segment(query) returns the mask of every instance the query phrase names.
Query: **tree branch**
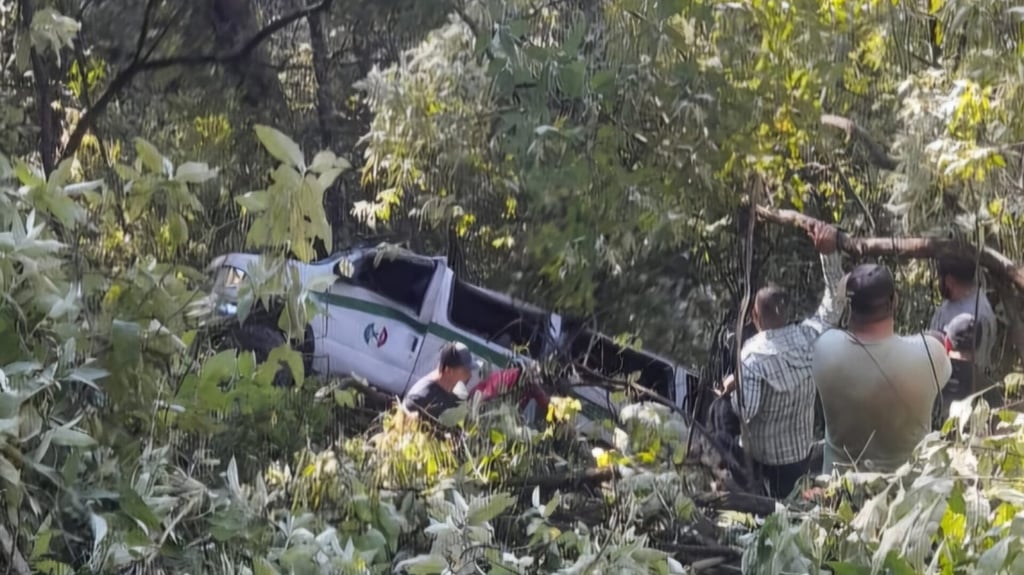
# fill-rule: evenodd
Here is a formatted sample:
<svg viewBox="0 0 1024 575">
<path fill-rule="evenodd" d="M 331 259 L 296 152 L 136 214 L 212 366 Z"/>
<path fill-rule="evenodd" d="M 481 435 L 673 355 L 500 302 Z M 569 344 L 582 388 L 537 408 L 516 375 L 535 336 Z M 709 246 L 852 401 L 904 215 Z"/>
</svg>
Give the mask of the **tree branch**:
<svg viewBox="0 0 1024 575">
<path fill-rule="evenodd" d="M 1021 316 L 1021 309 L 1023 309 L 1021 297 L 1006 285 L 1002 283 L 997 283 L 996 288 L 1002 302 L 1008 324 L 1008 332 L 1011 343 L 1017 352 L 1017 356 L 1021 362 L 1024 366 L 1024 321 Z"/>
<path fill-rule="evenodd" d="M 892 255 L 905 258 L 922 259 L 936 258 L 946 255 L 958 255 L 974 259 L 977 255 L 976 249 L 966 243 L 937 237 L 892 238 L 872 238 L 844 237 L 842 249 L 849 254 L 861 257 L 872 256 Z M 985 246 L 981 252 L 980 265 L 998 278 L 1009 283 L 1024 293 L 1024 268 L 991 247 Z M 759 218 L 767 222 L 798 227 L 808 231 L 818 220 L 792 210 L 772 210 L 758 206 L 757 213 Z"/>
<path fill-rule="evenodd" d="M 893 171 L 897 168 L 898 162 L 888 154 L 882 146 L 873 140 L 869 133 L 850 119 L 835 115 L 825 114 L 820 117 L 821 124 L 843 130 L 846 134 L 848 139 L 854 137 L 867 148 L 868 155 L 874 165 L 882 169 Z"/>
<path fill-rule="evenodd" d="M 132 62 L 137 62 L 140 58 L 148 35 L 153 9 L 154 11 L 157 0 L 147 0 L 143 15 L 143 19 L 138 37 L 135 51 L 132 58 Z"/>
<path fill-rule="evenodd" d="M 260 30 L 236 50 L 225 54 L 214 54 L 179 56 L 150 60 L 142 60 L 138 51 L 129 65 L 118 73 L 104 92 L 96 101 L 81 117 L 70 136 L 61 154 L 61 159 L 67 159 L 75 154 L 85 135 L 89 131 L 116 96 L 122 92 L 133 80 L 140 73 L 170 68 L 209 65 L 220 65 L 239 61 L 245 58 L 260 45 L 276 33 L 297 21 L 312 14 L 328 9 L 334 0 L 322 0 L 316 4 L 299 9 L 272 22 Z M 143 44 L 144 38 L 140 37 L 138 47 Z M 145 26 L 141 34 L 148 33 Z"/>
</svg>

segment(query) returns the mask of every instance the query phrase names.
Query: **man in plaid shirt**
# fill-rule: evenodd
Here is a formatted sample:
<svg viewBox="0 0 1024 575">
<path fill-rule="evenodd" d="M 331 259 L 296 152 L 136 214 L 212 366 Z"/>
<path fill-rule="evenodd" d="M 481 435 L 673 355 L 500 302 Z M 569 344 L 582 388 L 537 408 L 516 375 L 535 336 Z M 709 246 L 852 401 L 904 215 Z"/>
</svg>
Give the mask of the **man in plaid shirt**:
<svg viewBox="0 0 1024 575">
<path fill-rule="evenodd" d="M 731 374 L 723 383 L 723 394 L 731 394 L 732 408 L 745 419 L 748 427 L 747 445 L 743 446 L 753 460 L 756 472 L 767 481 L 769 492 L 774 498 L 787 496 L 800 478 L 808 472 L 811 447 L 814 442 L 814 414 L 816 390 L 812 375 L 813 343 L 827 327 L 837 324 L 844 308 L 842 281 L 844 276 L 837 245 L 841 239 L 835 227 L 823 223 L 807 230 L 821 256 L 822 269 L 825 277 L 825 292 L 815 313 L 799 323 L 789 323 L 787 294 L 779 286 L 769 286 L 757 291 L 751 318 L 758 332 L 743 345 L 741 352 L 742 407 L 738 393 L 731 393 L 736 386 L 736 379 Z"/>
</svg>

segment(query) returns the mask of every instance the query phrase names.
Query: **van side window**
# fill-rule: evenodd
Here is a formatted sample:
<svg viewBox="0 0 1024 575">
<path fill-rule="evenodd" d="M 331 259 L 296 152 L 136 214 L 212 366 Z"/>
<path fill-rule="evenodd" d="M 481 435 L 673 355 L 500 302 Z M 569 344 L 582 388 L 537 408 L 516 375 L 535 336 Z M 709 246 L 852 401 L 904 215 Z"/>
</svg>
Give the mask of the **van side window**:
<svg viewBox="0 0 1024 575">
<path fill-rule="evenodd" d="M 375 264 L 375 254 L 370 254 L 356 262 L 352 278 L 341 278 L 337 281 L 353 284 L 373 292 L 395 303 L 405 307 L 417 314 L 421 311 L 429 285 L 434 273 L 435 266 L 433 262 L 402 258 L 389 259 L 385 257 Z"/>
<path fill-rule="evenodd" d="M 634 373 L 639 373 L 637 384 L 666 398 L 671 398 L 674 385 L 675 373 L 674 368 L 669 364 L 638 350 L 620 346 L 608 338 L 584 329 L 572 342 L 571 353 L 574 360 L 606 377 L 624 379 Z"/>
<path fill-rule="evenodd" d="M 524 351 L 530 357 L 539 357 L 543 348 L 549 320 L 547 315 L 534 312 L 496 295 L 466 283 L 460 280 L 456 280 L 453 287 L 449 311 L 449 318 L 453 325 L 470 332 L 490 342 L 496 343 L 507 349 Z"/>
</svg>

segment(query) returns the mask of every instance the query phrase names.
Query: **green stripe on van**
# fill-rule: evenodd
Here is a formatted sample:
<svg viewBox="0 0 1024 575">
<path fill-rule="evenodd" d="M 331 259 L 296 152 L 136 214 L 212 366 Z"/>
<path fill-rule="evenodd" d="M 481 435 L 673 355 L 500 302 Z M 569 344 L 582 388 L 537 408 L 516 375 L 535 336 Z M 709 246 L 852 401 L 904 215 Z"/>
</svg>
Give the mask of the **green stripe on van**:
<svg viewBox="0 0 1024 575">
<path fill-rule="evenodd" d="M 372 315 L 398 321 L 421 335 L 432 334 L 446 341 L 456 341 L 465 344 L 473 354 L 497 366 L 504 367 L 513 354 L 495 351 L 455 331 L 434 322 L 425 324 L 398 310 L 376 303 L 340 295 L 320 292 L 309 294 L 314 300 L 327 304 L 363 312 Z M 577 393 L 569 394 L 581 401 L 581 414 L 594 422 L 612 416 L 611 412 L 604 406 Z"/>
<path fill-rule="evenodd" d="M 340 295 L 320 292 L 309 294 L 312 299 L 329 305 L 347 308 L 373 315 L 390 319 L 400 322 L 421 335 L 432 334 L 446 341 L 456 341 L 465 344 L 473 354 L 493 364 L 504 367 L 513 354 L 496 351 L 466 337 L 462 334 L 439 324 L 433 322 L 425 324 L 398 310 L 376 303 Z"/>
</svg>

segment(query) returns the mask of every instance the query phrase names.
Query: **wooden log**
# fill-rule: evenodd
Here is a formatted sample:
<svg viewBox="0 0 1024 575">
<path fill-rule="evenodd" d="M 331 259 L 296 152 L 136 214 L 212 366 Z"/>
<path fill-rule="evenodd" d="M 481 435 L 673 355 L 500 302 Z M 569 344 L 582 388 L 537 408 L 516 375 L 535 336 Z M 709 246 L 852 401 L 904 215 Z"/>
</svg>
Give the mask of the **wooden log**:
<svg viewBox="0 0 1024 575">
<path fill-rule="evenodd" d="M 978 255 L 975 246 L 949 239 L 932 237 L 890 238 L 867 238 L 843 236 L 842 251 L 859 257 L 889 255 L 917 259 L 936 258 L 947 255 L 957 255 L 973 259 Z M 980 265 L 996 277 L 1014 286 L 1024 293 L 1024 268 L 992 248 L 985 246 L 980 253 Z M 760 219 L 767 222 L 796 227 L 809 231 L 821 221 L 792 210 L 773 210 L 759 206 L 756 211 Z"/>
</svg>

